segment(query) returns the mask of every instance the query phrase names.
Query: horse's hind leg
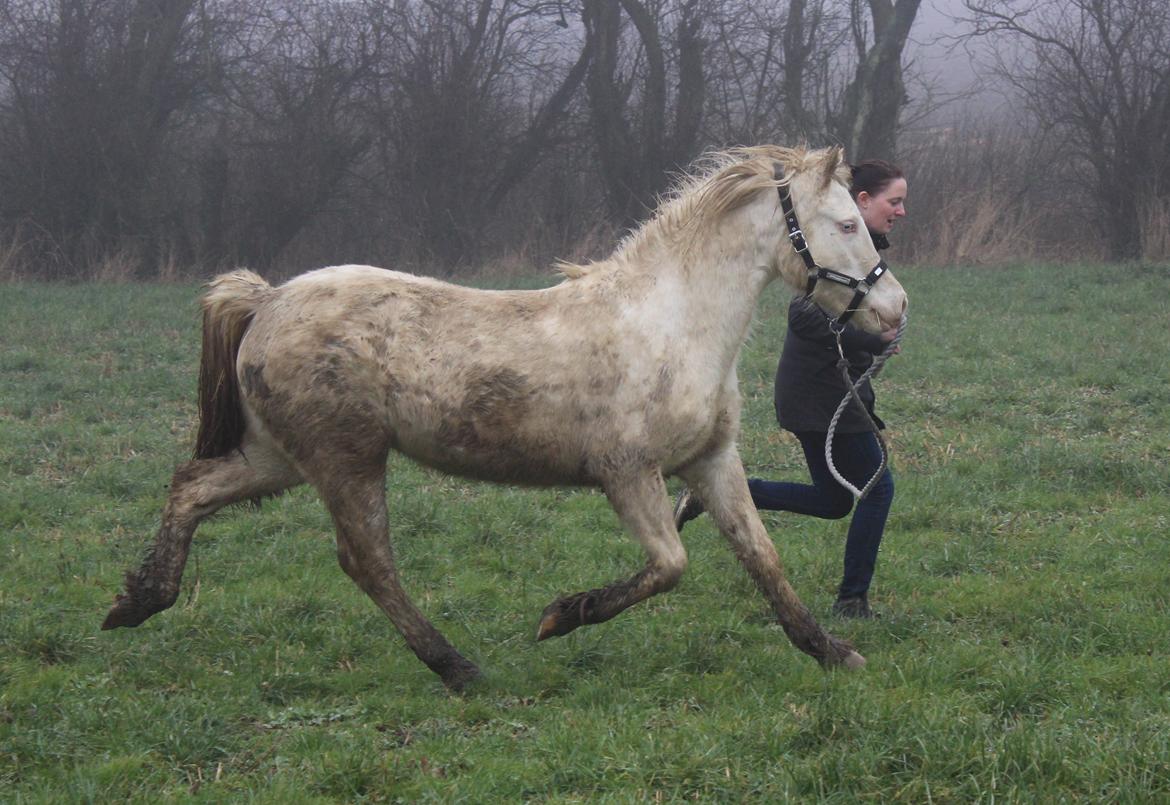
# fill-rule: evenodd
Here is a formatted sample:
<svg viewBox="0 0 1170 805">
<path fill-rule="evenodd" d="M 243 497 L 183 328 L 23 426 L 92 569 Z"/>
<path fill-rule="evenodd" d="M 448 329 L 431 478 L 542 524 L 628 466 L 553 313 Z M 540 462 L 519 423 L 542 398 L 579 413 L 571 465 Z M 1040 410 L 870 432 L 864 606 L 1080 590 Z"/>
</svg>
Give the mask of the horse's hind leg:
<svg viewBox="0 0 1170 805">
<path fill-rule="evenodd" d="M 560 598 L 549 605 L 543 612 L 537 635 L 538 640 L 563 635 L 582 625 L 604 622 L 632 605 L 653 595 L 673 588 L 682 576 L 687 563 L 686 554 L 672 521 L 671 509 L 663 479 L 657 468 L 645 468 L 605 484 L 606 494 L 624 526 L 639 540 L 647 554 L 647 565 L 631 578 L 605 587 Z"/>
<path fill-rule="evenodd" d="M 140 568 L 125 575 L 125 594 L 120 594 L 102 624 L 102 629 L 137 626 L 152 615 L 170 607 L 178 597 L 180 583 L 194 532 L 201 521 L 226 505 L 277 493 L 301 482 L 301 478 L 285 460 L 268 449 L 255 445 L 219 458 L 194 460 L 181 465 L 174 473 L 169 495 L 155 540 Z"/>
<path fill-rule="evenodd" d="M 824 632 L 787 581 L 777 553 L 752 502 L 741 460 L 734 448 L 728 447 L 691 465 L 682 475 L 703 502 L 705 510 L 712 518 L 762 592 L 769 600 L 785 632 L 796 647 L 818 660 L 824 666 L 844 665 L 850 668 L 860 667 L 866 661 L 848 643 Z"/>
<path fill-rule="evenodd" d="M 401 586 L 389 540 L 383 463 L 379 471 L 372 471 L 363 476 L 333 477 L 318 487 L 336 525 L 339 563 L 344 571 L 385 612 L 417 657 L 441 678 L 448 688 L 458 691 L 479 675 L 478 669 L 457 651 L 414 605 Z"/>
</svg>

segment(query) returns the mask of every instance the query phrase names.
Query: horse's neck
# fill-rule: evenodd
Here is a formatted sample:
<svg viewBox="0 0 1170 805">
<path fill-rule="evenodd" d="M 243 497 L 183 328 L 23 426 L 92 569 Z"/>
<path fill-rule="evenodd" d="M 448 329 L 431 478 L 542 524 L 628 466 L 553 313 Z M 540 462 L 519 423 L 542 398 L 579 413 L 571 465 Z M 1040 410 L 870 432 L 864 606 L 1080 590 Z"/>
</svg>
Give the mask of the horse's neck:
<svg viewBox="0 0 1170 805">
<path fill-rule="evenodd" d="M 774 276 L 771 267 L 777 240 L 772 233 L 751 232 L 746 225 L 701 242 L 697 240 L 687 252 L 668 264 L 668 271 L 675 270 L 684 286 L 680 307 L 680 337 L 687 341 L 687 349 L 708 352 L 711 360 L 725 366 L 733 362 L 745 339 L 759 298 Z"/>
</svg>

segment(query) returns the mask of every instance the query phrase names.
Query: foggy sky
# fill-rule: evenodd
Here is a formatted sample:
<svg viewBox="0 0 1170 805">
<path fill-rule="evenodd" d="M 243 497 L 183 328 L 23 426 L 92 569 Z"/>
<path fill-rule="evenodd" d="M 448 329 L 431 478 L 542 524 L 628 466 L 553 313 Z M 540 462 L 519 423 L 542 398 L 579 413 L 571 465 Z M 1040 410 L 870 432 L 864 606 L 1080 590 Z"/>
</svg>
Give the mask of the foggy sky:
<svg viewBox="0 0 1170 805">
<path fill-rule="evenodd" d="M 979 66 L 971 51 L 979 52 L 980 43 L 974 42 L 965 47 L 959 46 L 950 38 L 964 33 L 964 27 L 953 18 L 965 16 L 963 0 L 924 0 L 914 24 L 905 57 L 941 96 L 958 96 L 938 109 L 929 119 L 933 124 L 943 124 L 975 113 L 985 114 L 1003 110 L 1010 102 L 1006 96 L 1006 88 L 997 86 Z M 911 95 L 920 94 L 911 86 Z"/>
</svg>

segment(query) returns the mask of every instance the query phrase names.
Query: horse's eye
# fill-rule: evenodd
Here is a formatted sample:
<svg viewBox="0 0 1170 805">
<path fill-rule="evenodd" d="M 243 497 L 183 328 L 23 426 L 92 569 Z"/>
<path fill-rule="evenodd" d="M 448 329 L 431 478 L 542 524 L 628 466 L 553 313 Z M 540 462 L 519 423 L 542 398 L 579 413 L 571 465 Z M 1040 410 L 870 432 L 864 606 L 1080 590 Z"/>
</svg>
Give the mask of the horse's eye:
<svg viewBox="0 0 1170 805">
<path fill-rule="evenodd" d="M 857 231 L 857 226 L 855 222 L 851 221 L 848 221 L 839 223 L 839 227 L 844 234 L 851 234 Z"/>
</svg>

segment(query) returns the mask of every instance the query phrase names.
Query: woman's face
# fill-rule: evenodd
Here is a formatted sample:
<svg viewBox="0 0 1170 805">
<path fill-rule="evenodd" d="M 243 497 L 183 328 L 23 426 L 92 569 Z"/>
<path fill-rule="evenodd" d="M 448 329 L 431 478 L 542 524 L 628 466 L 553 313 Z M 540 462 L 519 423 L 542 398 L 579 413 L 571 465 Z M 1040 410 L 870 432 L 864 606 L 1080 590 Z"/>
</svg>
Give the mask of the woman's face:
<svg viewBox="0 0 1170 805">
<path fill-rule="evenodd" d="M 904 204 L 907 192 L 907 181 L 903 178 L 895 178 L 874 196 L 863 190 L 858 196 L 856 202 L 868 229 L 875 234 L 887 234 L 892 230 L 897 219 L 906 215 Z"/>
</svg>

